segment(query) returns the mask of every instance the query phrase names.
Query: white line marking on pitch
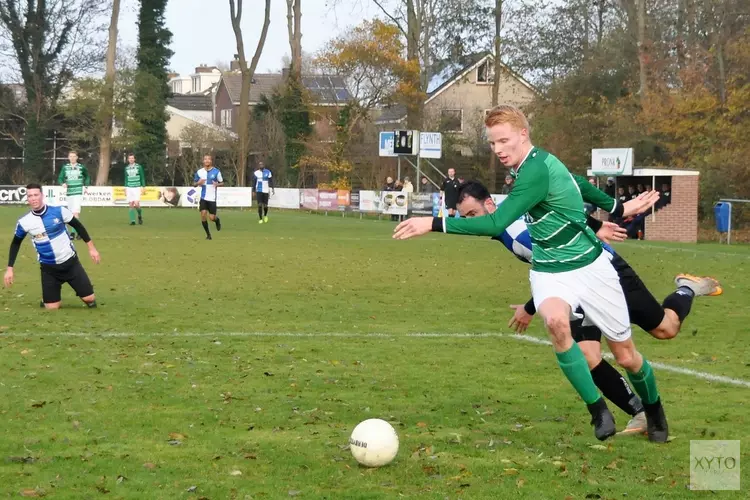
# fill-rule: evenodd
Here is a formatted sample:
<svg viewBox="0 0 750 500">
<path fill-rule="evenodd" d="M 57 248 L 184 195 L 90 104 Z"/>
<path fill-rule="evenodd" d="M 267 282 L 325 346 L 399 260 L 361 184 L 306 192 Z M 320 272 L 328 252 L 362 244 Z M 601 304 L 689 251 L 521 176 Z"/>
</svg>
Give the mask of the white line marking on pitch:
<svg viewBox="0 0 750 500">
<path fill-rule="evenodd" d="M 494 333 L 415 333 L 398 335 L 383 333 L 331 333 L 319 332 L 315 333 L 293 332 L 171 332 L 145 333 L 109 332 L 95 334 L 82 332 L 62 332 L 43 334 L 28 334 L 7 332 L 0 333 L 0 337 L 59 337 L 100 338 L 161 337 L 195 337 L 199 338 L 224 337 L 315 338 L 366 338 L 397 339 L 402 337 L 411 338 L 508 338 L 536 344 L 550 346 L 551 342 L 543 338 L 520 334 Z M 746 380 L 708 373 L 662 363 L 650 360 L 651 365 L 657 369 L 690 376 L 700 379 L 743 387 L 750 388 L 750 381 Z M 609 353 L 602 353 L 608 360 L 614 357 Z"/>
</svg>

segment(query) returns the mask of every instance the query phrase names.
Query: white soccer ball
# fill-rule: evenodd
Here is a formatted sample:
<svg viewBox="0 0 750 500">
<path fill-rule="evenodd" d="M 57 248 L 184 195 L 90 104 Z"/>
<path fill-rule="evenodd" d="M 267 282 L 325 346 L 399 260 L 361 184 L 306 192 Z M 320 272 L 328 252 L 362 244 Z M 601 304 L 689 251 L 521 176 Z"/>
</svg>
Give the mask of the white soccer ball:
<svg viewBox="0 0 750 500">
<path fill-rule="evenodd" d="M 392 461 L 398 453 L 399 445 L 399 438 L 394 428 L 387 421 L 380 419 L 368 419 L 358 424 L 353 431 L 349 440 L 351 453 L 360 464 L 369 467 L 380 467 L 386 465 Z"/>
</svg>

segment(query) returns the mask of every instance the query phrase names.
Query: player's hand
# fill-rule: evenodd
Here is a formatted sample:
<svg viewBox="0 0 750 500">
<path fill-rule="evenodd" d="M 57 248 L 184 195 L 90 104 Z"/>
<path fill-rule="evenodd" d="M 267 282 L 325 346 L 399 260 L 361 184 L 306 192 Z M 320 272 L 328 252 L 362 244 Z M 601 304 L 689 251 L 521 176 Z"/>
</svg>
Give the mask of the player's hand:
<svg viewBox="0 0 750 500">
<path fill-rule="evenodd" d="M 510 308 L 515 310 L 514 316 L 511 319 L 508 324 L 508 327 L 512 329 L 518 333 L 523 333 L 528 327 L 534 316 L 528 314 L 525 310 L 524 305 L 511 305 Z"/>
<path fill-rule="evenodd" d="M 623 204 L 623 218 L 640 214 L 653 207 L 660 197 L 660 192 L 653 190 L 652 191 L 641 193 L 638 197 Z"/>
<path fill-rule="evenodd" d="M 14 273 L 13 268 L 7 268 L 7 269 L 4 275 L 4 283 L 6 287 L 9 287 L 13 284 L 14 280 Z"/>
<path fill-rule="evenodd" d="M 67 183 L 63 183 L 61 186 L 61 187 L 63 190 L 67 190 Z"/>
<path fill-rule="evenodd" d="M 415 217 L 402 222 L 395 228 L 393 237 L 394 239 L 403 240 L 423 235 L 431 232 L 433 219 L 432 217 Z"/>
<path fill-rule="evenodd" d="M 100 260 L 100 255 L 96 248 L 92 245 L 89 249 L 89 254 L 94 263 L 99 264 L 101 259 Z"/>
<path fill-rule="evenodd" d="M 602 228 L 595 234 L 599 239 L 608 244 L 615 242 L 623 242 L 627 237 L 627 231 L 616 224 L 609 222 L 603 222 Z"/>
</svg>

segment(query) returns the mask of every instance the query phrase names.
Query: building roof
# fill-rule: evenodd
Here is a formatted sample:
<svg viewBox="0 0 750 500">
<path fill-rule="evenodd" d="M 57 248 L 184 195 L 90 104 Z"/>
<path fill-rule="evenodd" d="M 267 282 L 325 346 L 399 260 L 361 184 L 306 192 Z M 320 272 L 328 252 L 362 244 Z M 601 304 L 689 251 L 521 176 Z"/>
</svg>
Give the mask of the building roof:
<svg viewBox="0 0 750 500">
<path fill-rule="evenodd" d="M 481 53 L 469 56 L 463 64 L 455 63 L 450 63 L 441 70 L 432 76 L 427 86 L 427 98 L 424 104 L 428 103 L 448 88 L 460 81 L 469 73 L 486 61 L 492 61 L 495 57 L 489 53 Z M 406 106 L 401 104 L 396 104 L 383 109 L 381 114 L 375 121 L 376 124 L 398 123 L 406 118 L 407 114 Z M 501 64 L 505 71 L 523 85 L 537 94 L 538 90 L 521 76 L 513 71 L 505 65 Z"/>
<path fill-rule="evenodd" d="M 351 96 L 342 77 L 326 75 L 302 76 L 302 82 L 305 87 L 320 104 L 344 104 L 350 100 Z M 251 84 L 249 100 L 251 104 L 260 102 L 263 95 L 270 96 L 283 82 L 283 74 L 260 74 L 256 73 Z M 240 100 L 242 82 L 240 73 L 223 73 L 222 78 L 233 104 L 239 104 Z"/>
<path fill-rule="evenodd" d="M 167 100 L 167 104 L 177 109 L 187 111 L 212 111 L 213 109 L 211 95 L 195 94 L 175 94 Z"/>
</svg>

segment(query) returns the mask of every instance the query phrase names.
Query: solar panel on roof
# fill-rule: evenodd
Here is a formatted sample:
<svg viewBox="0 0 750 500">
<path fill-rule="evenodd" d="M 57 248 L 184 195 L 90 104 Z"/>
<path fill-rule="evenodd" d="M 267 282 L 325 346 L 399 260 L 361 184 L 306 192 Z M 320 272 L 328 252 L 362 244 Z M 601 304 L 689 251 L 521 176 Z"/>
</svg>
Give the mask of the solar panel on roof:
<svg viewBox="0 0 750 500">
<path fill-rule="evenodd" d="M 349 92 L 345 89 L 337 89 L 336 92 L 336 96 L 337 100 L 341 101 L 345 101 L 349 99 Z"/>
</svg>

